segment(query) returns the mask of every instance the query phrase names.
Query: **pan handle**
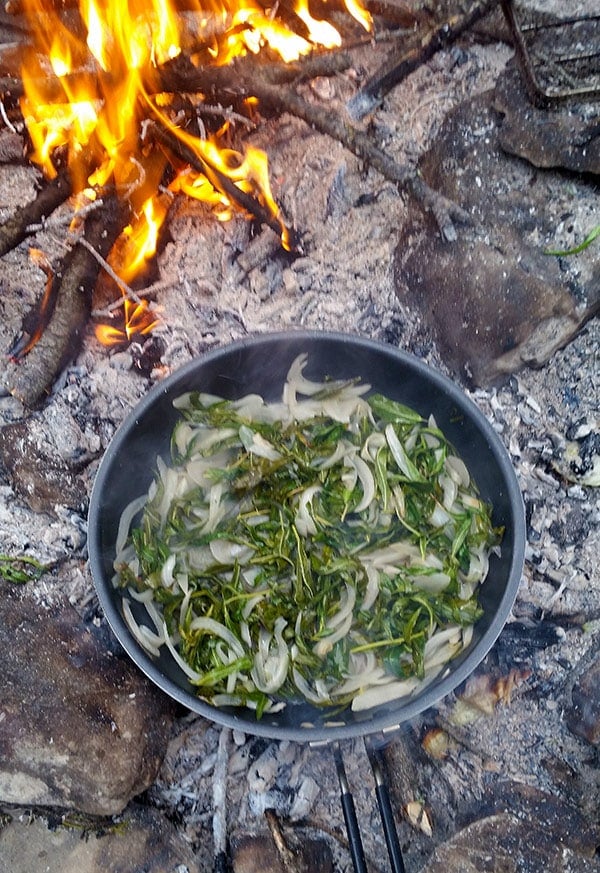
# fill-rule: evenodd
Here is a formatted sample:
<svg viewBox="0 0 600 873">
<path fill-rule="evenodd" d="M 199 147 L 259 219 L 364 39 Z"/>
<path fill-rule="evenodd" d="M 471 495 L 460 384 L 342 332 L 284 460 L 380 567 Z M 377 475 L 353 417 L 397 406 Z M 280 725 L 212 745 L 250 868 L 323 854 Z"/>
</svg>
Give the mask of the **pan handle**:
<svg viewBox="0 0 600 873">
<path fill-rule="evenodd" d="M 366 863 L 362 841 L 358 824 L 354 802 L 349 786 L 339 743 L 334 743 L 333 752 L 340 788 L 340 793 L 342 807 L 353 865 L 355 873 L 368 873 Z"/>
<path fill-rule="evenodd" d="M 381 759 L 381 753 L 373 744 L 369 737 L 365 737 L 365 746 L 374 776 L 377 800 L 378 804 L 391 867 L 392 873 L 406 873 L 405 867 L 400 846 L 387 783 L 385 779 Z"/>
<path fill-rule="evenodd" d="M 384 775 L 379 748 L 374 745 L 368 736 L 363 739 L 375 781 L 376 795 L 392 873 L 406 873 L 388 788 Z M 366 861 L 353 798 L 349 785 L 339 743 L 333 743 L 333 753 L 340 787 L 342 808 L 348 837 L 350 852 L 355 873 L 367 873 Z"/>
</svg>

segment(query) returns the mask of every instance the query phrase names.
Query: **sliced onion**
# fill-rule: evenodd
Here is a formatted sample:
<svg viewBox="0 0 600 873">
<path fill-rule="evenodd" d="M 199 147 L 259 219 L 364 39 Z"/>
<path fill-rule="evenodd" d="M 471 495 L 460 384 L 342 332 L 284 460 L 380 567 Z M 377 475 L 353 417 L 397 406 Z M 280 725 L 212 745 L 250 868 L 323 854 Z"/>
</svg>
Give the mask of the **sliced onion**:
<svg viewBox="0 0 600 873">
<path fill-rule="evenodd" d="M 313 465 L 316 469 L 325 470 L 332 467 L 344 458 L 350 452 L 355 451 L 355 448 L 352 444 L 345 440 L 339 440 L 333 452 L 328 456 L 320 460 L 313 463 Z"/>
<path fill-rule="evenodd" d="M 216 561 L 220 564 L 225 565 L 231 565 L 237 562 L 244 565 L 254 553 L 253 549 L 246 545 L 222 539 L 215 539 L 210 542 L 209 546 L 211 553 Z"/>
<path fill-rule="evenodd" d="M 269 592 L 268 588 L 257 592 L 254 596 L 249 598 L 243 608 L 242 612 L 242 616 L 245 622 L 248 619 L 257 604 L 261 602 L 267 595 Z"/>
<path fill-rule="evenodd" d="M 239 429 L 239 438 L 245 450 L 249 453 L 267 460 L 274 461 L 281 459 L 281 453 L 267 440 L 263 436 L 246 425 L 242 425 Z"/>
<path fill-rule="evenodd" d="M 353 618 L 352 613 L 349 613 L 335 631 L 327 636 L 319 640 L 313 647 L 313 651 L 317 656 L 322 658 L 326 656 L 333 647 L 335 643 L 347 635 L 352 624 Z"/>
<path fill-rule="evenodd" d="M 421 559 L 421 554 L 418 546 L 407 541 L 398 541 L 371 551 L 367 553 L 362 552 L 360 556 L 362 563 L 366 566 L 372 566 L 378 569 L 391 566 L 400 566 L 412 563 L 420 563 Z"/>
<path fill-rule="evenodd" d="M 387 683 L 372 687 L 360 692 L 353 698 L 351 707 L 354 712 L 361 711 L 408 696 L 421 686 L 421 680 L 415 677 L 404 680 L 391 680 Z"/>
<path fill-rule="evenodd" d="M 409 465 L 409 461 L 405 449 L 400 442 L 396 434 L 392 424 L 388 424 L 385 429 L 385 434 L 387 442 L 393 457 L 398 467 L 407 479 L 414 480 L 414 473 Z"/>
<path fill-rule="evenodd" d="M 335 688 L 334 693 L 338 698 L 378 684 L 386 684 L 390 681 L 390 677 L 383 666 L 378 663 L 377 659 L 372 651 L 351 654 L 349 660 L 349 674 L 346 680 Z"/>
<path fill-rule="evenodd" d="M 224 516 L 225 514 L 225 507 L 222 502 L 223 492 L 223 486 L 221 481 L 212 485 L 209 492 L 209 504 L 208 517 L 202 531 L 204 533 L 209 533 L 214 531 Z"/>
<path fill-rule="evenodd" d="M 191 621 L 190 630 L 201 630 L 223 639 L 231 648 L 235 653 L 237 657 L 243 657 L 244 653 L 244 649 L 238 638 L 226 626 L 212 618 L 205 616 L 198 616 Z"/>
<path fill-rule="evenodd" d="M 314 691 L 304 677 L 294 665 L 292 668 L 292 675 L 294 683 L 302 695 L 309 701 L 318 705 L 322 705 L 331 703 L 330 696 L 323 696 Z"/>
<path fill-rule="evenodd" d="M 443 491 L 443 497 L 442 502 L 445 509 L 449 511 L 452 509 L 458 494 L 458 484 L 452 476 L 443 474 L 438 477 L 438 479 Z"/>
<path fill-rule="evenodd" d="M 275 694 L 286 680 L 290 660 L 288 647 L 282 635 L 283 630 L 288 622 L 279 617 L 275 623 L 274 631 L 272 636 L 264 627 L 260 630 L 257 650 L 254 657 L 254 664 L 250 675 L 258 690 L 268 694 Z M 274 650 L 272 645 L 273 636 L 276 644 Z"/>
<path fill-rule="evenodd" d="M 164 627 L 165 639 L 165 644 L 174 660 L 180 668 L 188 677 L 192 682 L 202 680 L 202 674 L 194 670 L 178 653 L 165 625 Z"/>
<path fill-rule="evenodd" d="M 156 658 L 160 655 L 159 646 L 166 641 L 153 634 L 146 628 L 146 633 L 142 632 L 142 626 L 136 621 L 131 610 L 130 600 L 126 597 L 122 597 L 123 616 L 128 627 L 134 637 L 144 650 Z"/>
<path fill-rule="evenodd" d="M 436 502 L 434 509 L 429 518 L 429 522 L 433 527 L 442 528 L 452 520 L 447 510 L 440 504 Z"/>
<path fill-rule="evenodd" d="M 148 588 L 140 592 L 139 592 L 132 588 L 128 588 L 128 593 L 132 599 L 138 602 L 147 604 L 148 602 L 152 602 L 155 594 L 154 589 Z"/>
<path fill-rule="evenodd" d="M 147 496 L 144 495 L 131 501 L 124 509 L 120 517 L 115 544 L 116 558 L 115 563 L 122 563 L 120 556 L 124 549 L 128 538 L 132 522 L 135 517 L 144 507 L 147 501 Z"/>
<path fill-rule="evenodd" d="M 469 486 L 471 478 L 468 470 L 463 460 L 457 456 L 449 455 L 446 459 L 446 468 L 449 474 L 462 488 L 466 488 Z"/>
<path fill-rule="evenodd" d="M 364 567 L 367 578 L 367 585 L 365 589 L 365 593 L 360 608 L 361 611 L 368 611 L 374 604 L 378 596 L 380 589 L 380 575 L 378 570 L 372 565 L 368 565 Z"/>
<path fill-rule="evenodd" d="M 312 504 L 313 497 L 321 491 L 320 485 L 312 485 L 302 491 L 299 496 L 298 501 L 298 507 L 295 518 L 294 523 L 300 535 L 305 537 L 317 534 L 317 526 L 311 513 L 309 508 Z"/>
<path fill-rule="evenodd" d="M 356 591 L 355 587 L 345 583 L 345 590 L 340 597 L 340 606 L 339 611 L 332 616 L 327 622 L 326 626 L 328 629 L 337 627 L 352 613 L 356 600 Z"/>
<path fill-rule="evenodd" d="M 397 514 L 398 518 L 403 519 L 406 513 L 406 506 L 404 492 L 401 486 L 398 484 L 392 487 L 392 494 L 394 502 L 396 514 Z"/>
<path fill-rule="evenodd" d="M 457 625 L 453 625 L 441 630 L 435 631 L 425 644 L 423 656 L 425 662 L 426 661 L 437 655 L 441 648 L 450 646 L 451 648 L 461 643 L 462 635 L 462 629 Z M 447 655 L 445 660 L 449 660 Z"/>
<path fill-rule="evenodd" d="M 354 509 L 354 512 L 359 513 L 367 509 L 374 499 L 376 491 L 375 485 L 375 481 L 370 469 L 363 459 L 359 456 L 354 456 L 348 459 L 350 463 L 356 471 L 362 487 L 363 493 L 362 499 Z"/>
<path fill-rule="evenodd" d="M 446 589 L 450 582 L 450 577 L 447 573 L 441 572 L 435 572 L 427 574 L 417 574 L 411 577 L 416 588 L 433 593 L 438 593 Z"/>
<path fill-rule="evenodd" d="M 361 451 L 361 456 L 366 460 L 376 461 L 375 460 L 380 449 L 386 445 L 386 439 L 384 434 L 379 432 L 373 432 L 368 436 L 363 445 Z"/>
<path fill-rule="evenodd" d="M 173 572 L 176 564 L 177 556 L 175 553 L 171 553 L 167 558 L 161 569 L 160 576 L 163 587 L 171 589 L 174 583 L 174 577 Z"/>
</svg>

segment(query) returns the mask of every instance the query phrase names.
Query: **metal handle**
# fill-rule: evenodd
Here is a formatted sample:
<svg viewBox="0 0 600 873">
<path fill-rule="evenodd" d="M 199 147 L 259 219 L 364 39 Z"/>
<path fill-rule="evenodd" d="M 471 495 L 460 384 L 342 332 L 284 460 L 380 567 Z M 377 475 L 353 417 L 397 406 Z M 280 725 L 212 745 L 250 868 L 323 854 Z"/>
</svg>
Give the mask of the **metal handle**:
<svg viewBox="0 0 600 873">
<path fill-rule="evenodd" d="M 355 873 L 368 873 L 366 863 L 362 841 L 358 824 L 354 802 L 349 786 L 339 744 L 335 743 L 333 751 L 340 787 L 342 808 L 347 832 L 351 856 Z"/>
<path fill-rule="evenodd" d="M 384 777 L 379 754 L 367 736 L 365 740 L 365 745 L 375 780 L 376 794 L 391 867 L 392 873 L 406 873 L 399 841 L 393 812 L 388 787 Z"/>
</svg>

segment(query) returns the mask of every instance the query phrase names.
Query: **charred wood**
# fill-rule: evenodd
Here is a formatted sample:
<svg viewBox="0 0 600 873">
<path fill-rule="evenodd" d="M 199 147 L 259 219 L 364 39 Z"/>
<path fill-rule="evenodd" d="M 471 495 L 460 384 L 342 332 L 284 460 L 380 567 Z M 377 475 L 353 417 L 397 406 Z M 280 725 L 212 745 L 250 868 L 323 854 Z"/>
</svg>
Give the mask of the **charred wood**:
<svg viewBox="0 0 600 873">
<path fill-rule="evenodd" d="M 237 187 L 220 169 L 198 155 L 188 146 L 169 130 L 161 125 L 154 123 L 152 129 L 152 134 L 159 143 L 166 147 L 169 151 L 198 172 L 203 174 L 213 186 L 224 193 L 229 199 L 261 224 L 269 227 L 279 235 L 283 229 L 279 222 L 263 204 L 255 197 Z M 289 246 L 292 251 L 296 250 L 298 243 L 294 232 L 287 228 L 289 236 Z"/>
<path fill-rule="evenodd" d="M 30 228 L 43 222 L 58 207 L 70 197 L 72 192 L 72 183 L 67 173 L 61 173 L 53 180 L 42 188 L 35 199 L 18 211 L 0 226 L 0 257 L 15 248 L 32 232 Z"/>
<path fill-rule="evenodd" d="M 234 99 L 241 92 L 236 83 L 236 73 L 223 73 L 232 67 L 192 66 L 187 55 L 183 55 L 161 67 L 156 83 L 146 83 L 148 94 L 163 92 L 178 94 L 187 92 L 202 93 L 219 90 L 225 99 L 229 92 Z M 352 62 L 348 53 L 341 52 L 314 53 L 292 63 L 259 64 L 252 57 L 236 61 L 236 70 L 241 68 L 244 80 L 254 75 L 271 84 L 282 84 L 335 75 L 348 69 Z M 100 99 L 103 90 L 110 92 L 110 75 L 101 71 L 82 69 L 59 78 L 51 74 L 32 80 L 37 94 L 42 95 L 50 102 L 59 102 L 68 100 L 66 93 L 75 91 L 83 83 L 94 89 L 90 96 Z M 0 76 L 0 93 L 6 101 L 16 101 L 24 95 L 23 81 L 18 74 Z M 190 69 L 195 71 L 192 89 L 189 82 Z"/>
<path fill-rule="evenodd" d="M 4 372 L 0 377 L 2 387 L 28 407 L 33 407 L 40 403 L 65 365 L 78 351 L 83 331 L 90 316 L 92 291 L 100 268 L 98 261 L 85 246 L 76 244 L 58 266 L 46 291 L 46 298 L 41 335 L 23 358 L 18 360 L 7 360 Z M 128 210 L 125 204 L 113 197 L 88 216 L 85 223 L 84 240 L 103 257 L 107 255 L 126 222 Z M 20 338 L 17 350 L 23 343 L 27 344 L 27 338 Z M 27 325 L 31 331 L 31 316 Z"/>
<path fill-rule="evenodd" d="M 275 811 L 271 809 L 267 809 L 264 814 L 277 852 L 278 858 L 285 873 L 309 873 L 309 868 L 301 854 L 295 851 L 289 846 L 285 836 L 278 817 Z"/>
<path fill-rule="evenodd" d="M 423 35 L 419 30 L 407 44 L 405 40 L 389 54 L 383 65 L 362 87 L 351 99 L 346 106 L 352 119 L 359 120 L 376 108 L 387 94 L 407 76 L 428 60 L 441 49 L 455 41 L 467 30 L 494 8 L 497 4 L 492 0 L 481 0 L 471 4 L 465 12 L 456 14 L 446 19 Z"/>
</svg>

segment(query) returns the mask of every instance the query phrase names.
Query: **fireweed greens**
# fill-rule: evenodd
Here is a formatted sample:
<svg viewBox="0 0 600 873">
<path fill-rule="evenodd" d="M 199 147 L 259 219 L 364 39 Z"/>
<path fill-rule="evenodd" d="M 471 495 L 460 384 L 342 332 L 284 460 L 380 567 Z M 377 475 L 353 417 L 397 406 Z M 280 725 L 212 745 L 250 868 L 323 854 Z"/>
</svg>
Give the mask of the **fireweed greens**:
<svg viewBox="0 0 600 873">
<path fill-rule="evenodd" d="M 432 680 L 471 639 L 473 624 L 481 614 L 476 591 L 487 575 L 489 552 L 498 545 L 501 532 L 491 526 L 491 508 L 480 500 L 465 464 L 458 458 L 431 416 L 427 421 L 412 409 L 379 394 L 366 395 L 370 386 L 351 381 L 310 382 L 303 375 L 307 356 L 299 356 L 288 373 L 281 402 L 267 403 L 258 394 L 231 401 L 193 391 L 175 401 L 181 415 L 172 435 L 172 463 L 157 459 L 158 472 L 148 494 L 132 503 L 123 514 L 118 535 L 115 584 L 123 589 L 123 613 L 137 640 L 154 656 L 165 645 L 201 696 L 215 705 L 246 705 L 261 713 L 284 707 L 286 699 L 303 698 L 317 705 L 351 706 L 356 711 L 410 694 Z M 145 605 L 144 620 L 134 619 L 133 600 Z"/>
</svg>

